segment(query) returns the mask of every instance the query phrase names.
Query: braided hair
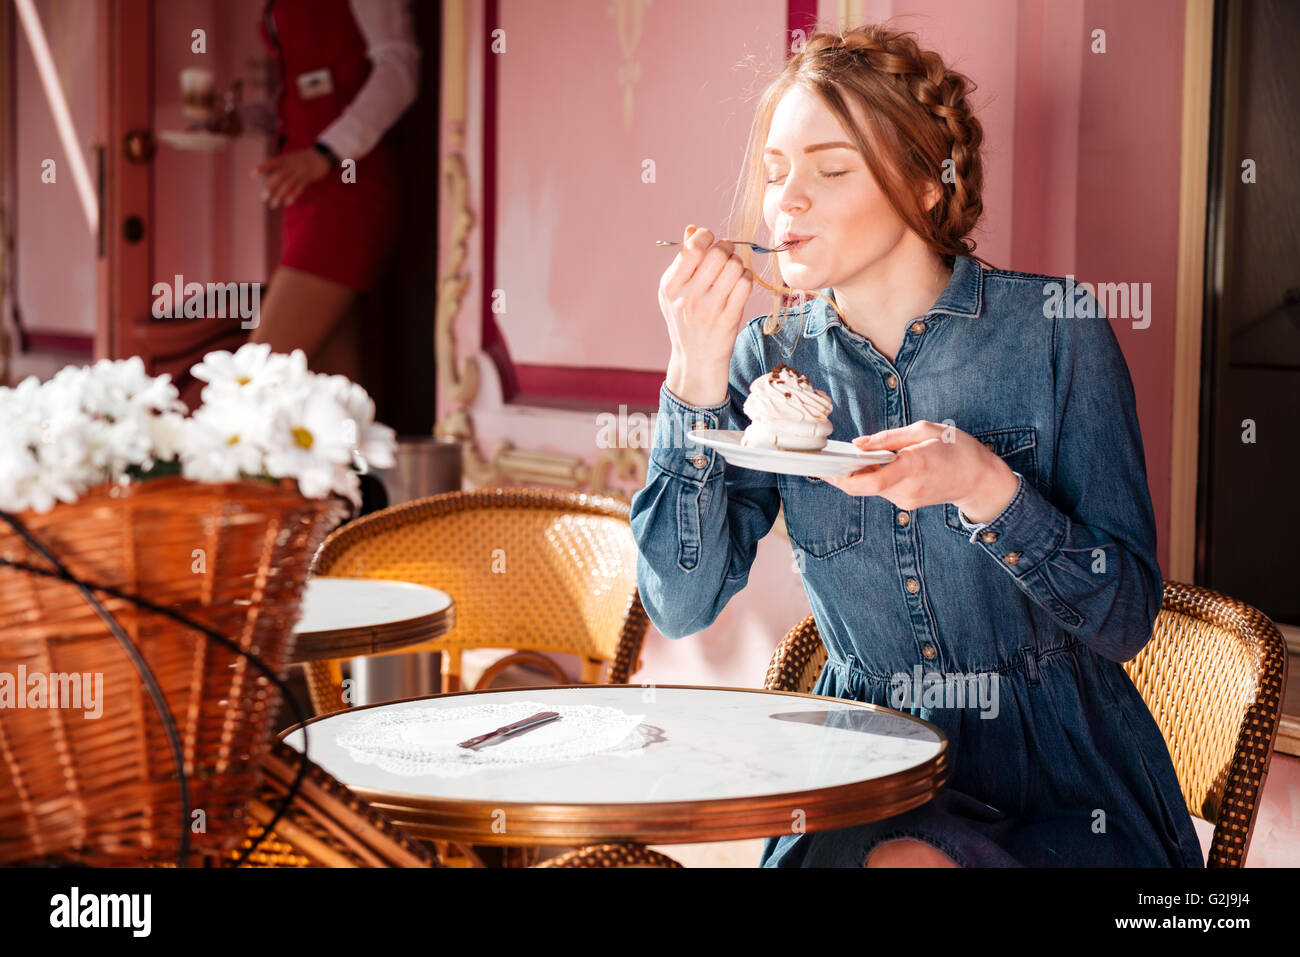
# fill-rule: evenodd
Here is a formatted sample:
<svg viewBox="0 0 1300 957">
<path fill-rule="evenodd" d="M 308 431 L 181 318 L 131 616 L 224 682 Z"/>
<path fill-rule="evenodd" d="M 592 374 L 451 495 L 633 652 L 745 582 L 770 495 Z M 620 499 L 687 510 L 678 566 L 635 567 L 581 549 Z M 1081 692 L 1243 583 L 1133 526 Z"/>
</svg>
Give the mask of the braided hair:
<svg viewBox="0 0 1300 957">
<path fill-rule="evenodd" d="M 919 48 L 915 35 L 873 23 L 837 33 L 814 32 L 762 94 L 751 133 L 749 161 L 738 191 L 742 198 L 737 235 L 754 235 L 762 218 L 763 148 L 777 104 L 788 89 L 798 84 L 819 96 L 845 127 L 898 216 L 951 268 L 957 255 L 966 255 L 990 265 L 974 253 L 976 242 L 968 236 L 982 216 L 983 167 L 980 150 L 984 132 L 969 100 L 976 85 L 966 76 L 947 68 L 939 54 Z M 754 274 L 756 282 L 774 292 L 774 307 L 762 331 L 771 335 L 784 324 L 783 296 L 822 297 L 843 318 L 836 304 L 816 290 L 795 290 L 780 283 L 772 285 Z M 860 129 L 849 105 L 861 106 L 867 129 Z M 937 187 L 937 198 L 927 211 L 924 200 Z"/>
</svg>

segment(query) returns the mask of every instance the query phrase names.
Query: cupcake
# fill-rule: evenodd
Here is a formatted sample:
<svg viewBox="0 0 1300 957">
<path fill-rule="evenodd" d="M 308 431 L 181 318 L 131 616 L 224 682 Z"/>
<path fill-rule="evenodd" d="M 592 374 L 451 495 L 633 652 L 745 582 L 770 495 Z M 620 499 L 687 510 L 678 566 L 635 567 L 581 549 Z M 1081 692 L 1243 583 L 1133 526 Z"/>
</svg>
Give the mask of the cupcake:
<svg viewBox="0 0 1300 957">
<path fill-rule="evenodd" d="M 743 446 L 763 447 L 794 451 L 817 451 L 824 448 L 832 429 L 828 418 L 833 406 L 828 394 L 812 387 L 807 377 L 779 362 L 775 368 L 752 383 L 742 410 L 751 422 L 744 432 L 741 442 Z"/>
</svg>

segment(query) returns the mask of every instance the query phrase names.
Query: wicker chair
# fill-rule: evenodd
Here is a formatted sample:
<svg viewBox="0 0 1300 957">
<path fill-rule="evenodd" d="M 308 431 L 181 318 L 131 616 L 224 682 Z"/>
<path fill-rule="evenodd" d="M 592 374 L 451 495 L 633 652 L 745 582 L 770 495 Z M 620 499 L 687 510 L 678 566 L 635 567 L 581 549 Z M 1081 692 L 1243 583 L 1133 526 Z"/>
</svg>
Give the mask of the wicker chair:
<svg viewBox="0 0 1300 957">
<path fill-rule="evenodd" d="M 623 684 L 640 668 L 640 652 L 649 621 L 636 590 L 636 545 L 628 522 L 629 506 L 615 498 L 551 489 L 513 488 L 443 493 L 378 511 L 341 527 L 323 542 L 312 567 L 313 575 L 397 580 L 432 586 L 451 594 L 456 604 L 456 627 L 446 636 L 407 650 L 442 652 L 442 691 L 460 691 L 461 651 L 470 648 L 507 648 L 515 651 L 487 668 L 474 690 L 486 687 L 509 664 L 526 660 L 547 669 L 561 684 L 569 681 L 564 672 L 545 652 L 576 654 L 582 660 L 580 683 L 600 683 L 605 662 L 611 663 L 606 683 Z M 343 708 L 340 662 L 327 660 L 308 669 L 313 704 L 318 714 Z"/>
<path fill-rule="evenodd" d="M 1265 615 L 1247 604 L 1198 586 L 1165 580 L 1163 600 L 1150 641 L 1136 657 L 1122 664 L 1155 717 L 1167 743 L 1189 811 L 1215 825 L 1207 867 L 1243 867 L 1276 735 L 1287 666 L 1286 646 L 1279 631 Z M 772 655 L 763 687 L 772 690 L 810 692 L 828 657 L 811 614 L 789 630 Z"/>
<path fill-rule="evenodd" d="M 449 867 L 432 845 L 414 840 L 316 764 L 310 762 L 301 786 L 286 814 L 275 825 L 275 830 L 248 858 L 242 867 Z M 260 836 L 263 827 L 286 798 L 301 761 L 300 753 L 277 740 L 263 765 L 263 784 L 258 799 L 251 804 L 252 815 L 260 823 L 250 826 L 249 839 Z M 580 847 L 536 866 L 549 867 L 681 867 L 680 862 L 639 844 Z M 230 854 L 230 860 L 236 859 L 242 850 Z"/>
<path fill-rule="evenodd" d="M 535 867 L 632 867 L 683 868 L 681 863 L 666 855 L 635 843 L 593 845 L 575 849 L 535 865 Z"/>
<path fill-rule="evenodd" d="M 439 494 L 371 513 L 340 528 L 324 540 L 312 566 L 313 575 L 398 580 L 433 586 L 449 593 L 456 603 L 456 627 L 442 638 L 408 649 L 442 653 L 442 692 L 461 691 L 461 653 L 468 648 L 508 648 L 514 651 L 491 664 L 471 691 L 486 688 L 507 665 L 526 660 L 550 672 L 558 683 L 569 683 L 564 671 L 544 652 L 577 654 L 581 660 L 580 683 L 599 683 L 605 663 L 611 663 L 605 683 L 623 684 L 641 667 L 640 652 L 649 622 L 635 586 L 637 549 L 628 519 L 629 505 L 615 498 L 568 491 L 534 488 L 507 488 Z M 343 709 L 340 662 L 323 660 L 307 667 L 312 704 L 318 714 Z M 447 861 L 477 865 L 481 854 L 496 852 L 450 841 L 437 844 Z M 507 848 L 504 859 L 519 864 L 536 864 L 541 848 Z"/>
</svg>

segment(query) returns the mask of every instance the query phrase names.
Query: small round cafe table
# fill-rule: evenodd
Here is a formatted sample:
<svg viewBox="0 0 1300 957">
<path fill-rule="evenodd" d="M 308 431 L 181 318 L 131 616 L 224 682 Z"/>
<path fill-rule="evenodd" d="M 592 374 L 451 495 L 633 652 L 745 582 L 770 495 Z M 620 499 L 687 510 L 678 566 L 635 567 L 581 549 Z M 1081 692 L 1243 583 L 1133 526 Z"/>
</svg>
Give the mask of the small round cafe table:
<svg viewBox="0 0 1300 957">
<path fill-rule="evenodd" d="M 941 729 L 918 718 L 872 704 L 800 693 L 689 685 L 573 685 L 451 693 L 384 703 L 305 721 L 309 757 L 413 836 L 429 840 L 505 846 L 579 846 L 596 843 L 668 844 L 728 841 L 841 828 L 892 816 L 929 801 L 946 782 L 950 768 L 950 746 Z M 579 759 L 479 770 L 465 776 L 409 775 L 387 770 L 337 743 L 338 735 L 370 709 L 457 708 L 468 704 L 526 702 L 543 710 L 558 705 L 598 705 L 641 716 L 631 754 L 606 752 Z M 281 734 L 288 745 L 303 750 L 303 724 Z"/>
<path fill-rule="evenodd" d="M 296 638 L 292 662 L 305 664 L 313 705 L 318 712 L 335 711 L 344 704 L 335 700 L 340 677 L 339 659 L 398 653 L 445 635 L 455 626 L 455 609 L 452 597 L 436 588 L 399 581 L 326 577 L 312 577 L 306 584 L 301 616 L 294 630 Z"/>
</svg>

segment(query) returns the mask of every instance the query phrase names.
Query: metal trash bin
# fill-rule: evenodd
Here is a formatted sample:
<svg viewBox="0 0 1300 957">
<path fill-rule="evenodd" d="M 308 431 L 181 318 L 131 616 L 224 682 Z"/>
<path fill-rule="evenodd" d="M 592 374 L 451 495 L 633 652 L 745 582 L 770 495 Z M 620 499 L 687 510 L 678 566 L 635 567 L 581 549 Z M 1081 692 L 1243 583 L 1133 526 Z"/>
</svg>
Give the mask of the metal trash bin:
<svg viewBox="0 0 1300 957">
<path fill-rule="evenodd" d="M 459 442 L 439 440 L 432 436 L 412 436 L 398 439 L 394 468 L 373 470 L 387 488 L 390 506 L 443 492 L 460 490 L 462 483 L 462 465 L 461 448 Z"/>
<path fill-rule="evenodd" d="M 444 492 L 460 490 L 462 486 L 462 465 L 461 448 L 458 442 L 439 440 L 432 436 L 411 436 L 398 439 L 394 468 L 373 470 L 386 487 L 390 506 Z M 440 653 L 434 652 L 415 652 L 411 653 L 353 659 L 351 663 L 355 706 L 439 693 L 441 689 Z"/>
</svg>

